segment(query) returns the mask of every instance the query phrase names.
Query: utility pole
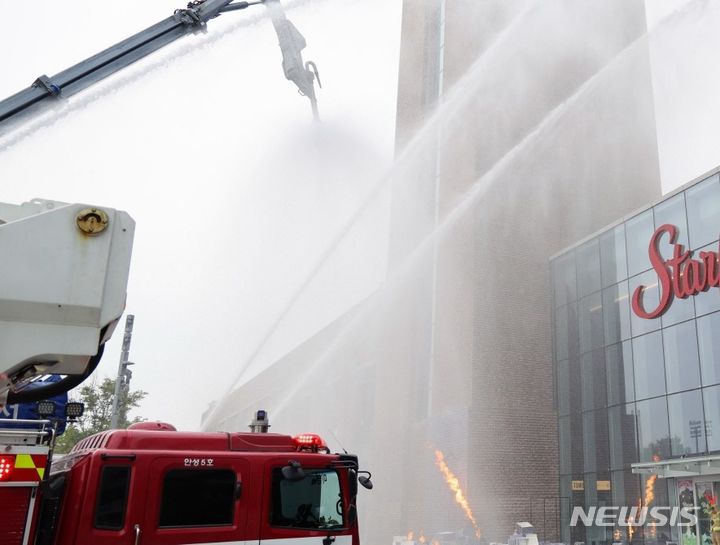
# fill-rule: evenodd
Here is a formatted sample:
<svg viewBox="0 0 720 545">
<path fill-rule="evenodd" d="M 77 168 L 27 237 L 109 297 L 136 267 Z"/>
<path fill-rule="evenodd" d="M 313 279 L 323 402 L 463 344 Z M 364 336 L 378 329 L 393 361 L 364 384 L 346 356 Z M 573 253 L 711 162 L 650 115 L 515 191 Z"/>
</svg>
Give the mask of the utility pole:
<svg viewBox="0 0 720 545">
<path fill-rule="evenodd" d="M 119 424 L 120 408 L 120 400 L 125 399 L 129 391 L 129 384 L 132 376 L 132 372 L 128 367 L 135 364 L 129 361 L 129 353 L 132 335 L 134 320 L 134 315 L 127 315 L 125 325 L 125 330 L 115 387 L 111 417 L 110 428 L 117 429 Z"/>
</svg>

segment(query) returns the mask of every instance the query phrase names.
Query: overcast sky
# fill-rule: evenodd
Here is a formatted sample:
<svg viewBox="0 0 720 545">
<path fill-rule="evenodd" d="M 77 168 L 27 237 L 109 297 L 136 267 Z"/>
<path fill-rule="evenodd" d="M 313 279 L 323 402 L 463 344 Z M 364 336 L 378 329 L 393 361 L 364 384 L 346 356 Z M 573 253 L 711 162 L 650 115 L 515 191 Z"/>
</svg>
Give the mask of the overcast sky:
<svg viewBox="0 0 720 545">
<path fill-rule="evenodd" d="M 150 392 L 139 415 L 169 421 L 184 429 L 197 429 L 201 412 L 235 380 L 260 342 L 392 160 L 401 8 L 401 0 L 315 0 L 286 3 L 289 17 L 308 40 L 305 58 L 316 61 L 324 88 L 318 92 L 323 124 L 312 125 L 309 103 L 283 78 L 276 36 L 262 6 L 222 16 L 208 25 L 208 34 L 187 37 L 71 101 L 49 117 L 47 125 L 0 144 L 1 201 L 16 204 L 37 197 L 104 205 L 128 211 L 138 221 L 126 310 L 137 315 L 130 359 L 135 362 L 132 386 Z M 0 36 L 0 98 L 16 93 L 42 74 L 51 75 L 164 18 L 183 5 L 177 0 L 129 1 L 118 3 L 78 0 L 68 3 L 42 0 L 15 5 L 12 22 Z M 323 267 L 250 369 L 251 374 L 298 344 L 375 289 L 384 276 L 387 198 L 378 199 Z M 121 335 L 116 333 L 96 374 L 99 378 L 116 374 Z"/>
</svg>

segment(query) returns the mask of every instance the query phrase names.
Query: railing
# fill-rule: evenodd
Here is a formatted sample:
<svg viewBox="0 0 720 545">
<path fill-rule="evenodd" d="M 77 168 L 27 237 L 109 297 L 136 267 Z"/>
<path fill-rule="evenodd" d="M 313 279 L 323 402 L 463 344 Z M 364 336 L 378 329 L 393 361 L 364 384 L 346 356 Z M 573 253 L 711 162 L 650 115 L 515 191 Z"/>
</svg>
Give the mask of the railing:
<svg viewBox="0 0 720 545">
<path fill-rule="evenodd" d="M 0 421 L 0 445 L 39 445 L 51 441 L 55 433 L 55 429 L 49 420 L 38 420 L 14 419 L 8 420 Z"/>
</svg>

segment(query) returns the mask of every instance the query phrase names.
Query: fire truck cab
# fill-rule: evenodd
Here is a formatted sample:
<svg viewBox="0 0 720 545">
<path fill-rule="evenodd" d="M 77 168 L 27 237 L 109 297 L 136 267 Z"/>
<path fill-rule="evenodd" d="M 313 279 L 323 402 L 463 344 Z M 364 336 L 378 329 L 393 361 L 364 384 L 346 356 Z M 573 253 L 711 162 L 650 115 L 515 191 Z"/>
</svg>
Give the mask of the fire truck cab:
<svg viewBox="0 0 720 545">
<path fill-rule="evenodd" d="M 355 455 L 329 453 L 324 441 L 317 435 L 292 436 L 269 433 L 178 432 L 168 424 L 143 423 L 124 430 L 107 431 L 84 439 L 66 456 L 54 462 L 42 489 L 30 540 L 16 542 L 40 545 L 174 545 L 204 543 L 228 544 L 272 543 L 284 545 L 294 542 L 322 545 L 359 545 L 356 499 L 358 487 L 358 463 Z M 361 477 L 360 481 L 368 487 L 368 479 Z"/>
</svg>

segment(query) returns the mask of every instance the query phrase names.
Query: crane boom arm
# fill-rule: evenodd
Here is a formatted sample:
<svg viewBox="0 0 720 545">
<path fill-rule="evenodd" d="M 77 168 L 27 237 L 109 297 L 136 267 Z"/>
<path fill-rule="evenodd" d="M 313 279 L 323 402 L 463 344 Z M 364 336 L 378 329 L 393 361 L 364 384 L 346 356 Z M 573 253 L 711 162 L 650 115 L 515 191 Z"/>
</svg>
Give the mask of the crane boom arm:
<svg viewBox="0 0 720 545">
<path fill-rule="evenodd" d="M 14 120 L 39 109 L 59 98 L 67 98 L 85 89 L 120 70 L 188 34 L 204 31 L 208 21 L 226 12 L 245 9 L 253 5 L 264 4 L 266 0 L 259 0 L 238 2 L 231 0 L 201 0 L 189 3 L 187 9 L 179 9 L 171 16 L 150 27 L 51 77 L 42 75 L 30 86 L 0 102 L 0 131 Z M 281 48 L 285 57 L 288 38 L 279 34 Z M 277 20 L 275 13 L 282 9 L 277 1 L 273 0 L 273 21 Z M 300 68 L 303 68 L 301 56 L 299 58 Z M 308 95 L 306 82 L 304 94 Z M 314 106 L 314 92 L 311 97 Z M 298 78 L 287 77 L 294 81 Z"/>
</svg>

